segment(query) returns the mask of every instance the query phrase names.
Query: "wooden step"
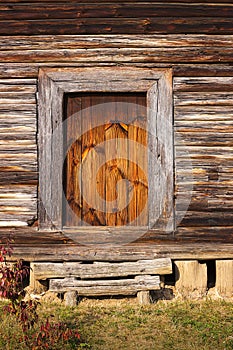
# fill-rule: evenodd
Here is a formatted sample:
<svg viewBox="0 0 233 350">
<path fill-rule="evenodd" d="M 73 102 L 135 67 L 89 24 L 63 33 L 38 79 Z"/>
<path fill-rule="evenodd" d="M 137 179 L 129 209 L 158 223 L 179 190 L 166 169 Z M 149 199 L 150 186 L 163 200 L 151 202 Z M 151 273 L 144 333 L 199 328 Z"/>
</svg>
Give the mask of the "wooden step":
<svg viewBox="0 0 233 350">
<path fill-rule="evenodd" d="M 55 279 L 51 279 L 49 283 L 49 290 L 55 292 L 61 293 L 71 291 L 76 291 L 79 296 L 89 296 L 130 295 L 134 295 L 141 291 L 145 291 L 156 290 L 160 289 L 160 280 L 159 276 L 153 276 L 145 275 L 143 276 L 136 276 L 135 278 L 127 279 L 120 279 L 92 280 L 78 280 L 74 278 Z"/>
<path fill-rule="evenodd" d="M 56 263 L 52 262 L 44 263 L 31 263 L 31 268 L 33 275 L 34 279 L 39 280 L 43 280 L 51 278 L 76 277 L 83 279 L 99 278 L 116 277 L 122 276 L 145 275 L 163 275 L 172 273 L 172 264 L 170 258 L 159 258 L 161 259 L 145 260 L 141 260 L 133 262 L 108 263 L 106 262 L 95 262 L 91 264 L 85 264 L 81 262 L 70 262 Z"/>
</svg>

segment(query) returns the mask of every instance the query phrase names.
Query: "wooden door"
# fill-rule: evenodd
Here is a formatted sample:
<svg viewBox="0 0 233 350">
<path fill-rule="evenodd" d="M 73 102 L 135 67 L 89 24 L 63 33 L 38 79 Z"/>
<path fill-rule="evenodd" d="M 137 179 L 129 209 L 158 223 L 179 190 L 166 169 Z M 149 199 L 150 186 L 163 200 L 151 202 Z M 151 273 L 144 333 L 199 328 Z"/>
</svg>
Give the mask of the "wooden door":
<svg viewBox="0 0 233 350">
<path fill-rule="evenodd" d="M 144 226 L 148 224 L 148 210 L 147 147 L 147 137 L 146 93 L 85 93 L 81 94 L 68 94 L 65 99 L 64 115 L 67 125 L 64 129 L 65 134 L 64 141 L 67 145 L 71 144 L 65 156 L 63 172 L 63 187 L 66 200 L 72 210 L 67 210 L 63 204 L 63 227 L 71 227 L 87 225 L 100 226 L 121 226 L 125 225 Z"/>
</svg>

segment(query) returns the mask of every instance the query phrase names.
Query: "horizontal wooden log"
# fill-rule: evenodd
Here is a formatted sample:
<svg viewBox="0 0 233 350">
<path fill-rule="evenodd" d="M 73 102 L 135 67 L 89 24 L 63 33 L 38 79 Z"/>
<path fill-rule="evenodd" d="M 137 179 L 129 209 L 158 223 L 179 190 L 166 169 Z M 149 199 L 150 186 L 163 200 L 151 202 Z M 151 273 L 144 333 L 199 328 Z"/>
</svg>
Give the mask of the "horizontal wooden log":
<svg viewBox="0 0 233 350">
<path fill-rule="evenodd" d="M 125 3 L 126 4 L 117 3 L 113 4 L 105 3 L 101 4 L 89 3 L 85 4 L 79 3 L 62 3 L 54 4 L 48 3 L 37 5 L 39 4 L 30 4 L 30 11 L 28 11 L 28 4 L 0 5 L 0 20 L 4 20 L 6 18 L 17 21 L 28 20 L 67 19 L 92 18 L 135 18 L 143 16 L 146 17 L 171 17 L 175 15 L 175 17 L 204 17 L 208 16 L 217 17 L 233 17 L 233 10 L 231 5 L 217 5 L 213 6 L 206 4 L 171 4 L 144 2 L 139 3 L 135 2 L 133 5 Z"/>
<path fill-rule="evenodd" d="M 30 100 L 30 103 L 27 104 L 27 100 L 26 102 L 18 100 L 19 101 L 13 100 L 12 99 L 7 101 L 9 103 L 0 103 L 0 113 L 6 113 L 14 111 L 16 112 L 18 111 L 22 111 L 25 113 L 36 113 L 36 105 L 35 100 Z M 16 103 L 17 102 L 19 103 Z"/>
<path fill-rule="evenodd" d="M 36 187 L 33 185 L 28 185 L 18 184 L 20 185 L 16 185 L 6 186 L 0 185 L 0 189 L 1 195 L 15 196 L 14 195 L 14 193 L 23 193 L 21 194 L 36 196 Z"/>
<path fill-rule="evenodd" d="M 200 227 L 195 226 L 191 227 L 178 227 L 176 232 L 175 235 L 176 239 L 190 239 L 191 242 L 194 239 L 198 239 L 203 240 L 203 242 L 209 241 L 210 240 L 215 244 L 214 242 L 227 240 L 231 239 L 233 242 L 233 236 L 232 234 L 233 230 L 232 226 L 226 227 L 217 226 L 209 227 Z"/>
<path fill-rule="evenodd" d="M 209 203 L 208 198 L 208 197 L 202 200 L 195 200 L 191 201 L 187 209 L 187 206 L 185 202 L 181 202 L 181 198 L 180 197 L 178 203 L 176 203 L 176 210 L 177 218 L 180 222 L 180 217 L 179 213 L 183 213 L 185 211 L 183 210 L 188 210 L 190 212 L 194 212 L 194 213 L 198 212 L 203 216 L 201 217 L 205 218 L 206 213 L 215 213 L 217 214 L 222 212 L 223 211 L 226 213 L 231 213 L 233 209 L 233 201 L 229 200 L 224 200 L 224 198 L 219 198 L 219 199 Z M 219 206 L 221 206 L 221 210 L 220 211 Z"/>
<path fill-rule="evenodd" d="M 126 246 L 122 245 L 109 246 L 105 245 L 97 247 L 87 246 L 82 246 L 73 243 L 69 243 L 69 238 L 65 236 L 60 236 L 64 243 L 57 242 L 56 238 L 52 243 L 49 239 L 55 236 L 56 232 L 39 234 L 34 230 L 32 235 L 27 234 L 28 227 L 22 228 L 4 227 L 2 236 L 6 237 L 7 233 L 13 233 L 15 239 L 14 248 L 14 253 L 10 260 L 14 261 L 21 258 L 27 261 L 85 261 L 134 261 L 142 259 L 153 259 L 161 257 L 167 257 L 173 259 L 194 259 L 201 260 L 223 258 L 233 258 L 233 242 L 230 235 L 218 235 L 219 232 L 212 227 L 207 227 L 206 230 L 212 229 L 212 234 L 208 236 L 208 239 L 198 237 L 195 233 L 196 227 L 189 227 L 189 233 L 193 232 L 193 237 L 186 239 L 182 236 L 177 240 L 173 238 L 165 239 L 158 238 L 158 235 L 143 242 Z M 17 233 L 18 229 L 23 232 L 21 239 Z M 226 228 L 222 226 L 221 230 L 222 234 Z M 203 233 L 206 227 L 202 227 Z M 217 231 L 217 237 L 215 234 Z"/>
<path fill-rule="evenodd" d="M 0 241 L 5 242 L 6 237 L 13 234 L 14 240 L 13 246 L 14 253 L 10 260 L 14 261 L 20 258 L 30 261 L 46 262 L 51 261 L 105 261 L 112 262 L 145 260 L 150 259 L 156 259 L 162 257 L 167 257 L 173 259 L 193 259 L 202 260 L 223 258 L 233 258 L 233 235 L 229 234 L 232 230 L 233 226 L 225 227 L 201 227 L 180 227 L 176 233 L 182 232 L 180 236 L 172 235 L 166 236 L 152 233 L 151 238 L 149 234 L 144 240 L 142 238 L 137 244 L 119 245 L 106 245 L 94 246 L 90 245 L 82 246 L 74 242 L 67 236 L 62 233 L 54 231 L 52 232 L 39 232 L 34 228 L 27 227 L 23 228 L 5 227 L 0 229 Z"/>
<path fill-rule="evenodd" d="M 146 62 L 144 59 L 144 63 L 137 62 L 133 64 L 138 67 L 172 68 L 174 76 L 186 77 L 201 76 L 233 76 L 233 67 L 230 63 L 224 64 L 217 64 L 210 62 L 209 64 L 199 63 L 195 64 L 189 63 L 171 63 L 151 62 L 149 56 Z M 33 78 L 37 78 L 39 68 L 43 66 L 50 67 L 61 67 L 61 63 L 57 62 L 35 63 L 10 63 L 6 64 L 0 64 L 0 78 L 8 78 L 12 77 L 17 78 L 26 78 L 24 77 Z M 67 66 L 79 67 L 82 66 L 116 66 L 118 65 L 117 61 L 114 61 L 114 56 L 111 61 L 103 62 L 93 62 L 89 61 L 81 62 L 70 62 L 70 60 L 64 61 L 64 65 Z M 127 66 L 131 64 L 127 62 L 121 62 L 122 65 Z"/>
<path fill-rule="evenodd" d="M 38 171 L 38 167 L 37 164 L 32 164 L 24 161 L 24 163 L 20 165 L 10 161 L 7 163 L 5 163 L 5 166 L 1 164 L 0 168 L 0 172 L 36 172 Z M 21 184 L 22 185 L 24 185 L 23 181 Z M 4 178 L 4 173 L 3 176 Z M 28 185 L 30 185 L 29 183 Z"/>
<path fill-rule="evenodd" d="M 179 159 L 176 159 L 175 164 L 176 162 L 176 167 L 181 169 L 182 168 L 187 169 L 188 166 L 190 170 L 190 166 L 192 163 L 192 167 L 198 168 L 203 167 L 214 167 L 218 166 L 227 167 L 233 166 L 232 165 L 233 158 L 231 158 L 227 159 L 223 157 L 209 156 L 199 155 L 201 156 L 192 156 L 191 163 L 190 162 L 190 157 L 186 155 L 187 156 Z"/>
<path fill-rule="evenodd" d="M 13 172 L 37 172 L 38 170 L 38 165 L 36 161 L 32 162 L 28 161 L 18 162 L 14 160 L 10 159 L 9 161 L 9 159 L 2 162 L 1 163 L 0 168 L 0 172 L 8 172 L 6 171 Z"/>
<path fill-rule="evenodd" d="M 216 167 L 212 166 L 214 167 L 194 167 L 190 169 L 177 168 L 175 172 L 175 176 L 177 184 L 188 183 L 191 181 L 196 184 L 205 185 L 206 182 L 213 185 L 216 181 L 224 183 L 230 185 L 230 183 L 225 183 L 225 181 L 228 181 L 227 182 L 232 180 L 233 171 L 233 167 L 222 168 L 217 166 Z"/>
<path fill-rule="evenodd" d="M 14 130 L 14 126 L 19 127 L 30 127 L 29 131 L 34 131 L 35 134 L 36 130 L 36 124 L 37 120 L 36 119 L 36 114 L 31 110 L 33 109 L 29 108 L 29 111 L 17 111 L 17 105 L 15 105 L 15 111 L 11 111 L 11 105 L 9 109 L 8 110 L 8 105 L 4 105 L 4 107 L 0 105 L 0 125 L 3 128 L 7 126 L 9 130 L 11 125 L 11 130 Z"/>
<path fill-rule="evenodd" d="M 33 199 L 33 195 L 30 196 L 22 195 L 21 196 L 16 194 L 13 199 L 7 196 L 3 196 L 1 193 L 0 198 L 0 206 L 4 211 L 4 205 L 6 208 L 11 207 L 18 207 L 22 206 L 27 205 L 27 208 L 34 207 L 34 206 L 36 203 L 36 197 L 35 195 Z"/>
<path fill-rule="evenodd" d="M 32 144 L 26 144 L 19 146 L 20 145 L 15 145 L 14 142 L 10 142 L 8 139 L 8 144 L 7 146 L 3 144 L 1 145 L 0 143 L 0 156 L 3 158 L 8 157 L 9 153 L 11 153 L 11 155 L 16 154 L 20 154 L 24 153 L 25 157 L 26 156 L 29 154 L 33 153 L 37 156 L 37 152 L 36 143 Z"/>
<path fill-rule="evenodd" d="M 194 146 L 214 147 L 219 146 L 225 147 L 226 146 L 232 146 L 233 142 L 232 141 L 232 133 L 223 133 L 216 132 L 216 133 L 203 130 L 199 133 L 195 132 L 188 132 L 182 133 L 182 136 L 179 132 L 179 137 L 175 139 L 175 146 L 181 145 Z"/>
<path fill-rule="evenodd" d="M 214 146 L 208 147 L 190 146 L 186 146 L 185 151 L 188 152 L 189 156 L 192 158 L 199 157 L 203 155 L 203 159 L 205 157 L 210 157 L 212 156 L 217 158 L 220 157 L 224 156 L 226 160 L 227 158 L 231 160 L 233 156 L 232 153 L 232 146 L 230 147 L 224 147 Z M 187 154 L 183 153 L 183 146 L 180 145 L 176 146 L 176 154 L 178 159 L 182 159 L 183 157 L 187 157 Z"/>
<path fill-rule="evenodd" d="M 187 121 L 181 120 L 183 121 L 176 121 L 175 124 L 175 130 L 177 133 L 177 138 L 179 141 L 179 135 L 184 135 L 189 132 L 195 133 L 196 132 L 198 133 L 203 132 L 203 134 L 206 132 L 210 132 L 208 133 L 215 132 L 222 133 L 222 137 L 224 137 L 224 126 L 225 128 L 225 132 L 231 132 L 232 126 L 233 128 L 233 124 L 232 120 L 228 120 L 222 121 L 224 120 L 214 121 L 209 120 L 195 121 L 191 120 Z"/>
<path fill-rule="evenodd" d="M 37 185 L 38 183 L 38 172 L 28 171 L 23 172 L 23 171 L 16 172 L 12 171 L 3 171 L 5 172 L 0 171 L 0 185 L 7 184 L 7 185 L 11 184 L 21 184 L 19 185 L 26 184 L 32 184 Z M 13 194 L 13 197 L 15 197 L 15 194 Z M 1 198 L 1 194 L 0 196 Z"/>
<path fill-rule="evenodd" d="M 133 3 L 136 1 L 134 0 L 118 0 L 120 1 L 112 0 L 108 0 L 107 3 Z M 166 0 L 162 3 L 191 3 L 187 0 Z M 57 0 L 42 0 L 39 2 L 53 3 L 57 4 Z M 106 3 L 106 0 L 92 0 L 89 2 L 94 3 Z M 21 0 L 9 0 L 6 2 L 11 3 L 20 3 L 23 1 Z M 209 0 L 205 0 L 205 3 L 219 3 L 219 0 L 212 0 L 214 1 Z M 231 3 L 231 1 L 229 0 L 222 0 L 221 3 Z M 30 3 L 38 3 L 38 0 L 30 0 Z M 87 0 L 79 0 L 79 3 L 87 3 Z M 59 3 L 67 4 L 65 0 L 60 0 Z M 195 0 L 191 2 L 194 3 L 200 3 L 200 0 Z M 78 1 L 76 0 L 70 0 L 70 3 L 75 3 Z M 152 0 L 151 3 L 157 3 L 157 1 Z M 148 1 L 140 1 L 145 3 Z"/>
<path fill-rule="evenodd" d="M 20 134 L 23 136 L 24 134 L 24 137 L 31 134 L 31 135 L 35 136 L 36 129 L 34 123 L 32 124 L 34 125 L 26 125 L 28 124 L 21 125 L 23 124 L 14 126 L 7 124 L 3 123 L 1 124 L 0 125 L 0 133 L 2 134 L 2 138 L 6 138 L 6 134 L 8 134 L 8 139 L 13 138 L 14 138 L 14 135 Z"/>
<path fill-rule="evenodd" d="M 224 136 L 224 126 L 225 128 L 225 132 L 229 132 L 227 131 L 233 126 L 233 122 L 231 118 L 232 113 L 227 113 L 229 107 L 227 107 L 227 112 L 223 107 L 223 112 L 222 116 L 220 113 L 222 112 L 217 112 L 218 114 L 214 114 L 214 120 L 211 120 L 211 118 L 207 119 L 201 119 L 202 115 L 203 114 L 199 115 L 198 111 L 196 114 L 196 119 L 192 119 L 192 115 L 189 119 L 179 119 L 175 121 L 175 130 L 180 134 L 187 132 L 191 132 L 195 133 L 195 131 L 200 132 L 201 127 L 202 128 L 204 129 L 203 135 L 207 131 L 212 132 L 210 131 L 223 133 L 223 138 Z"/>
<path fill-rule="evenodd" d="M 227 106 L 231 106 L 233 103 L 233 93 L 231 92 L 199 92 L 192 92 L 192 94 L 185 92 L 175 93 L 175 97 L 174 101 L 175 107 L 178 106 L 196 106 L 201 105 L 203 106 L 208 105 Z"/>
<path fill-rule="evenodd" d="M 146 275 L 150 274 L 157 275 L 169 274 L 172 273 L 172 269 L 171 260 L 167 258 L 163 259 L 145 260 L 134 262 L 110 263 L 96 262 L 92 264 L 83 264 L 74 262 L 64 263 L 33 263 L 32 267 L 35 279 L 40 280 L 51 278 L 74 277 L 83 279 L 98 278 L 114 277 L 140 275 Z"/>
<path fill-rule="evenodd" d="M 148 246 L 148 241 L 143 245 L 138 244 L 131 247 L 115 247 L 108 249 L 103 249 L 103 247 L 96 249 L 81 248 L 76 246 L 66 246 L 62 248 L 56 245 L 48 247 L 45 243 L 43 247 L 33 245 L 15 246 L 12 260 L 22 257 L 27 261 L 63 261 L 82 260 L 87 261 L 100 260 L 111 261 L 134 260 L 139 258 L 144 259 L 148 258 L 151 259 L 157 257 L 169 257 L 172 259 L 187 259 L 194 258 L 200 260 L 223 258 L 233 258 L 233 244 L 221 242 L 221 238 L 220 236 L 217 242 L 211 243 L 210 237 L 208 241 L 200 240 L 196 243 L 187 242 L 185 243 L 171 243 L 153 244 L 153 239 Z"/>
<path fill-rule="evenodd" d="M 7 218 L 4 220 L 0 220 L 0 228 L 17 227 L 27 227 L 28 225 L 25 219 L 21 220 L 17 220 L 17 218 L 14 218 L 10 217 L 12 218 Z"/>
<path fill-rule="evenodd" d="M 25 132 L 25 130 L 22 124 L 23 123 L 18 120 L 13 126 L 10 122 L 1 122 L 1 116 L 0 119 L 0 123 L 1 145 L 3 145 L 10 141 L 16 145 L 20 146 L 20 144 L 23 145 L 23 144 L 34 145 L 36 144 L 36 127 L 35 122 L 37 122 L 33 120 L 29 121 L 27 125 L 30 129 L 29 131 Z M 14 127 L 14 125 L 18 125 L 15 127 L 19 128 L 16 130 L 19 132 L 14 132 Z M 7 129 L 7 132 L 3 132 L 6 131 L 3 129 Z M 10 125 L 12 126 L 10 129 Z M 21 130 L 20 128 L 21 125 Z"/>
<path fill-rule="evenodd" d="M 214 210 L 219 211 L 219 207 L 221 206 L 222 210 L 227 211 L 231 211 L 233 206 L 232 203 L 233 203 L 231 195 L 224 196 L 223 194 L 218 195 L 215 195 L 215 198 L 211 198 L 211 194 L 198 192 L 196 191 L 193 195 L 191 199 L 184 193 L 179 193 L 179 197 L 176 202 L 176 208 L 182 211 L 183 210 L 187 209 L 186 204 L 188 200 L 189 208 L 189 210 L 199 211 L 203 211 L 207 210 L 214 211 Z"/>
<path fill-rule="evenodd" d="M 6 226 L 11 227 L 20 226 L 18 227 L 28 226 L 28 222 L 32 220 L 36 215 L 36 208 L 35 210 L 27 213 L 23 212 L 18 212 L 16 217 L 16 213 L 14 212 L 7 213 L 1 214 L 0 212 L 0 227 L 4 227 Z"/>
<path fill-rule="evenodd" d="M 180 223 L 179 221 L 179 226 L 187 226 L 185 227 L 192 226 L 222 226 L 226 227 L 227 226 L 232 226 L 233 219 L 233 215 L 232 212 L 221 211 L 222 207 L 218 212 L 213 211 L 209 212 L 197 212 L 192 211 L 192 212 L 188 211 L 182 212 L 177 212 L 177 217 L 183 217 L 182 221 Z"/>
<path fill-rule="evenodd" d="M 231 48 L 232 46 L 233 35 L 221 36 L 223 35 L 207 35 L 191 34 L 186 36 L 178 34 L 155 34 L 149 35 L 145 34 L 141 35 L 114 35 L 110 34 L 106 35 L 98 35 L 94 36 L 84 35 L 49 35 L 23 36 L 17 35 L 16 37 L 8 36 L 0 36 L 0 51 L 21 50 L 45 50 L 74 49 L 88 48 L 92 49 L 101 48 L 168 48 L 184 47 L 207 48 Z"/>
<path fill-rule="evenodd" d="M 224 91 L 229 92 L 233 91 L 233 78 L 231 77 L 196 77 L 194 78 L 175 78 L 173 82 L 173 86 L 174 92 L 222 92 Z"/>
<path fill-rule="evenodd" d="M 26 93 L 20 92 L 0 92 L 0 104 L 5 106 L 6 105 L 15 105 L 20 104 L 21 105 L 30 104 L 36 104 L 36 101 L 35 94 Z"/>
<path fill-rule="evenodd" d="M 17 134 L 14 136 L 12 132 L 9 136 L 9 134 L 3 133 L 0 132 L 1 137 L 0 142 L 0 146 L 2 150 L 5 149 L 5 150 L 10 149 L 30 148 L 34 150 L 34 148 L 32 148 L 36 146 L 36 136 L 34 133 L 23 135 L 23 133 L 19 134 Z"/>
<path fill-rule="evenodd" d="M 232 62 L 232 58 L 233 48 L 227 47 L 226 48 L 214 46 L 215 47 L 167 47 L 145 48 L 141 47 L 137 48 L 125 48 L 121 46 L 117 48 L 93 48 L 65 49 L 63 48 L 54 50 L 50 49 L 43 50 L 39 48 L 35 49 L 22 50 L 20 47 L 16 50 L 6 50 L 0 51 L 0 60 L 10 63 L 17 62 L 31 63 L 35 62 L 40 63 L 54 62 L 58 63 L 73 62 L 86 62 L 86 60 L 94 62 L 135 62 L 133 63 L 147 62 L 162 63 L 160 62 L 175 63 L 188 63 L 203 62 L 216 63 L 216 61 L 220 61 L 224 63 Z"/>
<path fill-rule="evenodd" d="M 191 192 L 192 190 L 193 197 L 197 197 L 197 201 L 201 196 L 205 196 L 209 198 L 212 196 L 212 199 L 216 198 L 217 199 L 225 196 L 227 201 L 227 199 L 232 195 L 233 188 L 232 190 L 232 184 L 231 184 L 226 183 L 224 187 L 224 183 L 223 185 L 218 187 L 216 182 L 212 181 L 211 182 L 209 186 L 207 181 L 202 184 L 199 184 L 197 179 L 196 184 L 192 182 L 191 178 L 188 180 L 183 180 L 177 181 L 177 184 L 176 195 L 178 191 L 181 197 L 185 197 L 187 193 L 187 196 L 191 195 L 187 192 L 189 188 Z M 188 185 L 192 185 L 191 187 Z"/>
<path fill-rule="evenodd" d="M 193 188 L 191 187 L 193 195 L 193 196 L 203 194 L 207 195 L 213 198 L 218 195 L 219 196 L 224 196 L 224 194 L 229 196 L 232 194 L 232 185 L 230 186 L 227 184 L 221 186 L 217 186 L 216 183 L 212 183 L 208 185 L 208 183 L 204 183 L 202 184 L 194 185 Z M 179 185 L 179 189 L 180 193 L 184 193 L 186 189 L 187 192 L 187 184 L 190 184 L 188 183 L 181 183 L 180 181 Z"/>
<path fill-rule="evenodd" d="M 176 107 L 174 111 L 174 121 L 175 127 L 180 125 L 184 125 L 188 126 L 191 121 L 191 126 L 195 126 L 195 122 L 203 123 L 207 122 L 212 123 L 213 127 L 216 123 L 223 122 L 231 122 L 233 115 L 231 106 L 205 106 L 203 111 L 203 107 L 197 106 L 184 106 L 186 107 L 180 106 L 182 107 Z"/>
<path fill-rule="evenodd" d="M 32 202 L 26 207 L 27 202 L 23 207 L 20 202 L 18 206 L 17 205 L 17 200 L 14 205 L 10 206 L 0 206 L 1 211 L 0 212 L 0 220 L 5 221 L 9 219 L 10 220 L 18 220 L 27 221 L 29 218 L 32 219 L 32 217 L 37 215 L 36 211 L 37 207 L 36 209 L 37 204 L 36 201 Z"/>
<path fill-rule="evenodd" d="M 23 78 L 23 82 L 19 85 L 20 84 L 10 84 L 10 81 L 5 82 L 4 80 L 0 80 L 0 93 L 4 93 L 5 94 L 8 92 L 20 93 L 35 94 L 36 90 L 36 85 L 27 85 L 27 80 Z"/>
<path fill-rule="evenodd" d="M 49 282 L 49 290 L 56 292 L 63 292 L 67 291 L 76 290 L 79 295 L 91 296 L 110 295 L 134 295 L 139 291 L 156 290 L 160 289 L 160 280 L 159 276 L 150 276 L 147 275 L 143 276 L 137 276 L 133 279 L 113 280 L 107 280 L 83 281 L 77 280 L 73 278 L 57 279 L 51 279 Z"/>
<path fill-rule="evenodd" d="M 233 34 L 232 17 L 192 17 L 191 19 L 188 17 L 173 17 L 152 17 L 148 18 L 144 17 L 135 18 L 122 18 L 119 22 L 119 18 L 109 18 L 65 19 L 61 21 L 60 19 L 34 20 L 11 21 L 1 20 L 0 33 L 2 35 L 20 35 L 59 34 L 125 34 L 160 33 L 187 34 L 191 33 L 216 34 Z"/>
</svg>

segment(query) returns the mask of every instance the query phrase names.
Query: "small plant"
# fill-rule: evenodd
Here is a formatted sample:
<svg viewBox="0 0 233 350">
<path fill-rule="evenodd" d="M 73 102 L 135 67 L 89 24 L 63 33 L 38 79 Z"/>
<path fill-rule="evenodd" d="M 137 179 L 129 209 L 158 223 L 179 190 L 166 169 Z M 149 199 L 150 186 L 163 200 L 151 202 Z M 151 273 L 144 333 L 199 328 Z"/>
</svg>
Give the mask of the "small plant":
<svg viewBox="0 0 233 350">
<path fill-rule="evenodd" d="M 63 344 L 73 343 L 76 349 L 78 344 L 80 344 L 80 335 L 78 332 L 70 329 L 64 322 L 52 323 L 48 320 L 40 325 L 39 332 L 34 329 L 35 324 L 38 323 L 38 312 L 37 314 L 38 301 L 30 299 L 24 301 L 25 293 L 23 282 L 25 278 L 29 276 L 30 268 L 24 264 L 22 260 L 12 263 L 7 263 L 7 257 L 11 257 L 13 250 L 11 245 L 13 241 L 12 239 L 8 239 L 5 245 L 0 245 L 0 273 L 1 277 L 0 288 L 0 297 L 8 299 L 10 301 L 8 305 L 4 306 L 4 311 L 9 314 L 14 315 L 21 326 L 23 334 L 23 341 L 28 348 L 33 350 L 52 349 L 56 349 L 56 344 L 59 342 Z"/>
<path fill-rule="evenodd" d="M 57 344 L 60 343 L 65 344 L 68 342 L 75 342 L 76 340 L 76 346 L 77 344 L 77 339 L 79 342 L 80 338 L 80 334 L 78 332 L 68 328 L 66 324 L 62 322 L 56 323 L 51 324 L 48 319 L 47 319 L 46 323 L 42 324 L 38 333 L 33 336 L 32 344 L 29 345 L 32 345 L 32 350 L 47 349 L 54 349 Z"/>
<path fill-rule="evenodd" d="M 23 332 L 25 332 L 29 329 L 34 326 L 35 322 L 39 319 L 36 311 L 37 307 L 37 301 L 32 300 L 24 301 L 25 293 L 23 282 L 26 277 L 29 276 L 29 267 L 23 264 L 23 261 L 21 260 L 14 263 L 7 263 L 7 256 L 11 257 L 13 250 L 10 244 L 14 241 L 12 239 L 8 239 L 5 246 L 3 244 L 0 248 L 0 260 L 1 264 L 0 269 L 1 278 L 0 289 L 0 296 L 9 300 L 11 302 L 3 309 L 7 312 L 16 316 L 22 327 Z"/>
</svg>

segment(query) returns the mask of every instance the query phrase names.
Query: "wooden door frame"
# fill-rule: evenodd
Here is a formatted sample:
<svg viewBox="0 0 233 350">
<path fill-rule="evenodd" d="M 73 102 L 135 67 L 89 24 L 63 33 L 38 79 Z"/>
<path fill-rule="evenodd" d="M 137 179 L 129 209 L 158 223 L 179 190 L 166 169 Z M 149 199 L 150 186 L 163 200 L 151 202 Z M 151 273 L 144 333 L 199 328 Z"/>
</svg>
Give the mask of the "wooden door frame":
<svg viewBox="0 0 233 350">
<path fill-rule="evenodd" d="M 83 68 L 45 68 L 39 70 L 38 93 L 38 138 L 39 160 L 39 198 L 38 213 L 40 229 L 57 229 L 62 230 L 62 195 L 63 137 L 62 128 L 64 108 L 63 103 L 65 93 L 91 92 L 147 92 L 148 121 L 148 129 L 153 131 L 153 142 L 149 141 L 148 146 L 156 158 L 149 157 L 149 228 L 169 233 L 174 230 L 174 205 L 173 201 L 174 193 L 174 147 L 173 122 L 172 75 L 172 69 L 124 67 L 87 67 Z"/>
</svg>

